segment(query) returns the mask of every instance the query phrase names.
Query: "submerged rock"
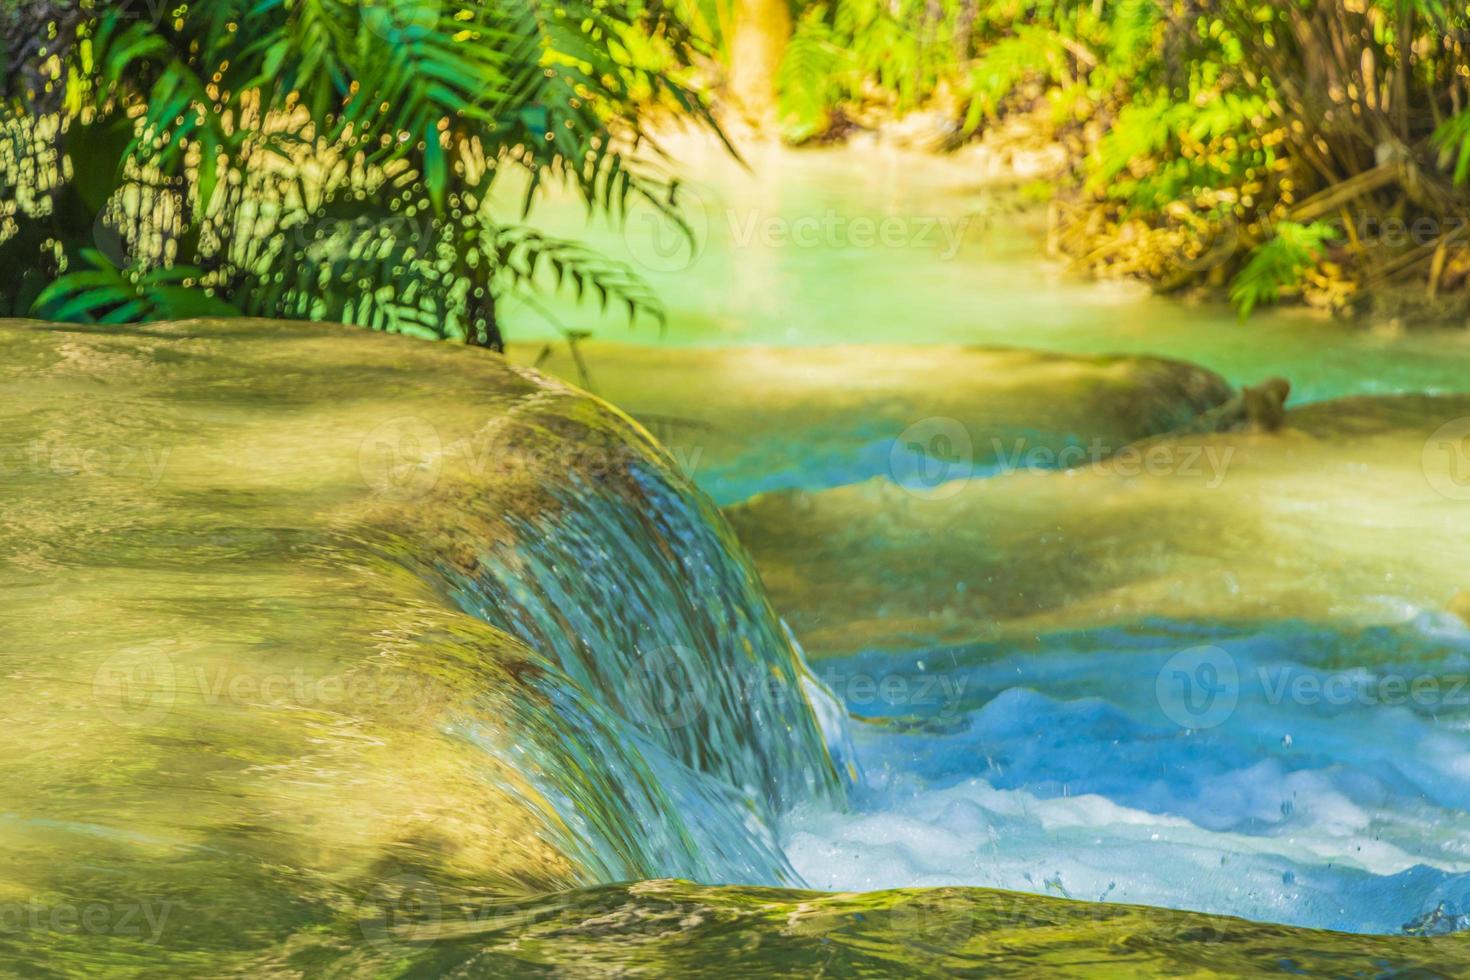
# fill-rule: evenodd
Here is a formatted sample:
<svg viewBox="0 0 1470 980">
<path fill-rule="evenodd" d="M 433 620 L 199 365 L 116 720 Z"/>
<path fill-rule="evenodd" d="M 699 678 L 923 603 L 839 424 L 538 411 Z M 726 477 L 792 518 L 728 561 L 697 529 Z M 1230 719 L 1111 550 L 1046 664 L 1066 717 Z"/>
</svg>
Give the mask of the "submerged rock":
<svg viewBox="0 0 1470 980">
<path fill-rule="evenodd" d="M 399 943 L 394 961 L 375 948 L 357 949 L 342 961 L 345 969 L 363 973 L 513 976 L 567 972 L 579 976 L 651 975 L 985 977 L 1128 976 L 1243 977 L 1279 974 L 1318 976 L 1456 976 L 1470 971 L 1470 953 L 1461 937 L 1366 936 L 1261 924 L 1240 919 L 1103 902 L 1084 902 L 976 888 L 942 888 L 830 894 L 776 889 L 703 888 L 678 882 L 644 882 L 513 904 L 444 905 L 421 929 L 415 943 Z M 291 962 L 309 964 L 318 950 L 304 944 Z"/>
<path fill-rule="evenodd" d="M 0 962 L 46 973 L 70 962 L 147 965 L 169 957 L 241 955 L 286 949 L 296 936 L 349 922 L 349 943 L 385 939 L 376 917 L 357 922 L 361 900 L 441 904 L 453 895 L 525 892 L 658 876 L 779 883 L 792 878 L 765 825 L 793 799 L 842 795 L 803 685 L 804 669 L 718 512 L 677 474 L 636 424 L 587 395 L 483 352 L 315 324 L 237 320 L 91 328 L 0 321 L 0 388 L 5 392 L 0 494 L 0 694 L 7 708 L 0 739 L 2 903 L 44 927 L 0 934 Z M 160 933 L 55 929 L 85 912 L 137 921 L 145 905 Z"/>
<path fill-rule="evenodd" d="M 1242 393 L 1244 400 L 1246 422 L 1266 431 L 1275 431 L 1281 428 L 1285 420 L 1285 405 L 1290 393 L 1290 382 L 1281 378 L 1272 378 L 1261 384 L 1243 388 Z"/>
<path fill-rule="evenodd" d="M 1470 395 L 1353 397 L 1288 410 L 1281 432 L 1243 430 L 1164 437 L 1105 457 L 1085 458 L 1064 472 L 1042 469 L 961 478 L 925 494 L 881 479 L 818 493 L 767 495 L 727 511 L 743 542 L 751 549 L 776 602 L 813 654 L 921 646 L 1165 618 L 1205 621 L 1383 623 L 1436 613 L 1463 582 L 1470 551 L 1463 529 L 1470 500 L 1470 457 L 1464 456 L 1464 434 L 1470 431 Z"/>
<path fill-rule="evenodd" d="M 1271 378 L 1259 384 L 1244 386 L 1239 393 L 1199 415 L 1182 426 L 1155 438 L 1161 440 L 1194 434 L 1229 431 L 1248 427 L 1267 432 L 1278 431 L 1285 423 L 1285 405 L 1291 390 L 1290 382 L 1281 378 Z"/>
<path fill-rule="evenodd" d="M 941 438 L 958 447 L 968 472 L 981 473 L 1038 460 L 1060 466 L 1069 451 L 1106 455 L 1141 439 L 1187 427 L 1237 396 L 1218 374 L 1188 363 L 1146 356 L 1081 356 L 1007 348 L 928 346 L 697 349 L 582 343 L 580 364 L 564 346 L 512 345 L 509 356 L 580 384 L 587 384 L 651 428 L 682 468 L 723 505 L 764 492 L 795 489 L 816 490 L 894 475 L 910 466 L 908 444 Z"/>
<path fill-rule="evenodd" d="M 1455 593 L 1447 606 L 1447 610 L 1455 615 L 1466 624 L 1470 626 L 1470 589 L 1464 589 Z"/>
<path fill-rule="evenodd" d="M 1470 929 L 1470 914 L 1462 913 L 1444 903 L 1440 903 L 1428 913 L 1403 926 L 1404 935 L 1429 937 L 1444 936 Z"/>
</svg>

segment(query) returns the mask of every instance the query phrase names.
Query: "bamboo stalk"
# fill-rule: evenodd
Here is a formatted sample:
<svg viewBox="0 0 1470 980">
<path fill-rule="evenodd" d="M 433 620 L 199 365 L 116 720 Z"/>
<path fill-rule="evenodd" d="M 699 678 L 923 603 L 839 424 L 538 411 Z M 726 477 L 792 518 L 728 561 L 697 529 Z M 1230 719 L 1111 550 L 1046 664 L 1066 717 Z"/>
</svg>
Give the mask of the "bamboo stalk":
<svg viewBox="0 0 1470 980">
<path fill-rule="evenodd" d="M 1403 166 L 1396 160 L 1391 160 L 1339 182 L 1298 203 L 1290 212 L 1293 221 L 1309 221 L 1336 210 L 1345 204 L 1363 195 L 1380 189 L 1401 179 Z"/>
<path fill-rule="evenodd" d="M 1446 261 L 1448 246 L 1448 242 L 1442 237 L 1435 249 L 1430 270 L 1427 291 L 1427 295 L 1431 300 L 1436 298 Z"/>
<path fill-rule="evenodd" d="M 1445 249 L 1463 234 L 1466 226 L 1462 225 L 1440 235 L 1433 253 L 1425 247 L 1415 247 L 1374 270 L 1360 283 L 1364 287 L 1377 286 L 1431 258 L 1443 248 Z"/>
</svg>

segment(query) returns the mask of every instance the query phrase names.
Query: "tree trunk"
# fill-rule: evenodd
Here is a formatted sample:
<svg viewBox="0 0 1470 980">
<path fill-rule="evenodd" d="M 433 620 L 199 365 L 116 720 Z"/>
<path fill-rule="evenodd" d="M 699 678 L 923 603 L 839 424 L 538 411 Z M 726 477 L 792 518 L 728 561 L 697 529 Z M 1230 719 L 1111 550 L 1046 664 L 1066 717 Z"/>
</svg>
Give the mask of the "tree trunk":
<svg viewBox="0 0 1470 980">
<path fill-rule="evenodd" d="M 734 0 L 734 32 L 731 44 L 730 89 L 736 105 L 751 122 L 764 126 L 774 123 L 776 115 L 776 78 L 792 29 L 789 0 Z"/>
<path fill-rule="evenodd" d="M 34 117 L 58 111 L 66 93 L 65 79 L 47 89 L 49 75 L 48 60 L 59 57 L 65 64 L 70 49 L 75 43 L 77 29 L 84 17 L 77 0 L 5 0 L 0 6 L 0 63 L 5 66 L 0 75 L 0 100 L 15 101 L 25 105 Z"/>
<path fill-rule="evenodd" d="M 465 343 L 470 346 L 484 347 L 504 354 L 504 341 L 498 318 L 496 298 L 487 284 L 481 296 L 477 297 L 472 294 L 467 300 L 468 304 Z"/>
</svg>

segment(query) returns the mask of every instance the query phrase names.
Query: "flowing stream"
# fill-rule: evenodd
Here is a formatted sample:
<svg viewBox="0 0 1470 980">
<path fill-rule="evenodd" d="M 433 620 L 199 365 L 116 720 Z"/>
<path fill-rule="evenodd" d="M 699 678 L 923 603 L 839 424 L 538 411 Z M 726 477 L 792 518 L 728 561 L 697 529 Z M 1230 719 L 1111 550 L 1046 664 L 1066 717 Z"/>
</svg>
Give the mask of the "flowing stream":
<svg viewBox="0 0 1470 980">
<path fill-rule="evenodd" d="M 746 168 L 703 141 L 684 139 L 671 143 L 686 180 L 681 214 L 702 238 L 692 251 L 669 221 L 635 203 L 625 223 L 587 219 L 576 202 L 554 200 L 536 213 L 549 230 L 586 241 L 629 264 L 653 285 L 669 310 L 666 330 L 645 321 L 630 329 L 615 309 L 599 319 L 567 301 L 511 308 L 510 337 L 556 339 L 555 322 L 593 331 L 599 339 L 681 346 L 768 345 L 782 347 L 915 344 L 984 344 L 1072 353 L 1140 353 L 1172 357 L 1210 367 L 1238 385 L 1277 375 L 1291 379 L 1298 402 L 1369 392 L 1465 391 L 1470 342 L 1464 331 L 1373 331 L 1328 321 L 1309 312 L 1265 310 L 1242 324 L 1230 308 L 1155 297 L 1124 285 L 1081 282 L 1040 258 L 1045 238 L 1045 210 L 1019 205 L 965 157 L 946 158 L 878 146 L 804 151 L 756 146 L 746 151 Z"/>
<path fill-rule="evenodd" d="M 235 320 L 88 332 L 12 320 L 0 324 L 7 412 L 0 608 L 10 638 L 0 690 L 5 701 L 0 961 L 26 975 L 97 957 L 119 973 L 207 961 L 219 973 L 236 956 L 286 956 L 346 925 L 360 954 L 391 956 L 399 943 L 456 925 L 445 910 L 464 905 L 499 927 L 521 914 L 504 897 L 656 878 L 777 885 L 799 882 L 775 839 L 777 821 L 796 804 L 841 804 L 847 785 L 826 746 L 843 744 L 840 716 L 811 675 L 721 516 L 626 418 L 557 383 L 466 350 L 318 325 Z"/>
<path fill-rule="evenodd" d="M 1013 467 L 978 460 L 951 516 L 924 520 L 913 497 L 887 491 L 896 434 L 877 397 L 833 421 L 820 406 L 877 377 L 903 377 L 910 388 L 994 388 L 996 378 L 951 371 L 955 343 L 1022 347 L 1069 354 L 1154 354 L 1195 362 L 1241 385 L 1279 374 L 1293 382 L 1292 406 L 1349 396 L 1470 391 L 1470 341 L 1464 331 L 1360 329 L 1298 311 L 1268 311 L 1242 323 L 1227 309 L 1144 296 L 1122 286 L 1077 283 L 1037 258 L 1044 222 L 976 179 L 964 163 L 876 148 L 798 153 L 756 149 L 746 172 L 707 147 L 682 146 L 693 187 L 683 213 L 706 237 L 692 253 L 658 216 L 635 210 L 624 229 L 584 224 L 571 208 L 551 207 L 552 218 L 640 268 L 668 300 L 671 320 L 657 355 L 638 346 L 654 338 L 604 319 L 586 364 L 615 393 L 665 385 L 659 412 L 718 418 L 750 467 L 719 460 L 694 474 L 705 489 L 754 527 L 776 513 L 803 527 L 831 512 L 843 539 L 813 531 L 795 545 L 753 543 L 763 573 L 779 575 L 778 606 L 813 636 L 813 666 L 851 714 L 859 781 L 847 810 L 814 802 L 783 822 L 782 843 L 797 872 L 813 887 L 842 890 L 972 883 L 1107 902 L 1136 902 L 1357 932 L 1444 931 L 1470 923 L 1470 735 L 1470 629 L 1439 606 L 1464 587 L 1466 505 L 1424 487 L 1420 451 L 1431 429 L 1465 414 L 1464 401 L 1430 402 L 1403 440 L 1375 450 L 1359 439 L 1388 426 L 1389 402 L 1360 402 L 1361 429 L 1349 424 L 1232 497 L 1191 487 L 1162 491 L 1151 516 L 1082 530 L 1109 564 L 1143 548 L 1197 556 L 1212 578 L 1191 604 L 1214 612 L 1181 616 L 1177 602 L 1123 596 L 1095 627 L 1080 613 L 1053 626 L 1019 626 L 992 640 L 994 623 L 978 619 L 974 638 L 925 626 L 848 642 L 840 618 L 874 616 L 862 599 L 829 598 L 817 580 L 873 582 L 876 592 L 900 593 L 921 576 L 937 608 L 972 585 L 1004 594 L 1006 584 L 965 574 L 969 554 L 997 552 L 990 563 L 1017 578 L 1060 529 L 1046 508 L 1083 507 L 1088 491 L 1002 479 Z M 974 481 L 997 481 L 988 500 L 1043 492 L 1001 542 L 958 530 L 985 512 Z M 1410 581 L 1391 530 L 1423 497 L 1435 570 Z M 1299 578 L 1253 593 L 1249 568 L 1279 550 L 1296 553 Z M 554 320 L 589 321 L 563 305 L 517 311 L 519 331 L 554 338 Z M 1256 509 L 1279 498 L 1300 508 L 1274 535 L 1255 528 Z M 1237 528 L 1202 523 L 1193 501 L 1235 500 Z M 1028 437 L 1077 443 L 1079 430 L 1037 418 Z M 845 377 L 811 347 L 852 347 Z M 1334 594 L 1334 604 L 1303 605 L 1294 589 Z M 764 483 L 750 471 L 775 459 L 784 475 Z M 1406 470 L 1415 486 L 1397 499 L 1390 488 Z M 772 488 L 785 494 L 745 506 L 751 494 Z"/>
<path fill-rule="evenodd" d="M 670 303 L 665 343 L 557 305 L 515 310 L 518 336 L 555 338 L 555 318 L 599 329 L 588 363 L 598 390 L 658 431 L 666 449 L 605 404 L 479 352 L 313 324 L 186 323 L 103 330 L 0 324 L 3 406 L 0 613 L 13 642 L 3 656 L 0 958 L 23 974 L 115 972 L 482 973 L 598 955 L 633 969 L 746 961 L 803 970 L 985 965 L 991 929 L 1028 930 L 1038 964 L 1117 955 L 1179 970 L 1202 954 L 1200 918 L 1148 918 L 1125 901 L 1366 933 L 1458 930 L 1470 909 L 1470 630 L 1450 608 L 1470 566 L 1459 470 L 1436 471 L 1434 427 L 1470 415 L 1464 334 L 1372 334 L 1285 313 L 1237 324 L 1230 313 L 1067 282 L 1037 262 L 1027 214 L 993 214 L 960 162 L 855 151 L 753 158 L 755 177 L 707 155 L 695 161 L 709 244 L 691 263 L 656 222 L 584 233 L 644 263 Z M 1175 428 L 1230 394 L 1214 371 L 1237 383 L 1285 373 L 1303 403 L 1286 434 L 1205 434 L 1163 449 L 1220 464 L 1206 473 L 1126 471 L 1112 454 L 1088 467 L 994 461 L 991 437 L 1053 451 L 1098 440 L 1112 451 Z M 944 481 L 906 480 L 896 463 L 934 420 L 920 447 L 973 439 L 972 466 Z M 801 885 L 834 891 L 971 883 L 1095 901 L 1095 907 L 940 891 L 893 897 L 782 892 Z M 1389 941 L 1297 936 L 1302 955 L 1385 957 Z M 1268 926 L 1233 925 L 1239 969 L 1285 941 Z M 1397 941 L 1393 963 L 1449 949 Z M 1202 365 L 1090 354 L 1159 353 Z M 573 206 L 552 215 L 582 234 Z M 513 358 L 544 360 L 536 342 Z"/>
</svg>

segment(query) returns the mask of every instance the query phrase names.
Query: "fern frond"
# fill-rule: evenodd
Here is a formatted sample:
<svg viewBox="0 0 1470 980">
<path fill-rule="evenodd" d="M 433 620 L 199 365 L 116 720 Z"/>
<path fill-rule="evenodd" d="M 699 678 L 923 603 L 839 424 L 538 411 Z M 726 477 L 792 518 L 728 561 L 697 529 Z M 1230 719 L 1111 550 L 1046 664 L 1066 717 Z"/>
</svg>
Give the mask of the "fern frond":
<svg viewBox="0 0 1470 980">
<path fill-rule="evenodd" d="M 1247 317 L 1259 303 L 1277 301 L 1282 292 L 1301 283 L 1304 275 L 1314 267 L 1323 254 L 1327 243 L 1337 236 L 1331 225 L 1319 222 L 1306 225 L 1293 222 L 1283 222 L 1275 228 L 1271 239 L 1254 249 L 1231 285 L 1230 296 L 1242 318 Z"/>
<path fill-rule="evenodd" d="M 240 315 L 239 309 L 215 295 L 212 289 L 201 284 L 207 273 L 195 267 L 176 266 L 143 270 L 119 268 L 97 250 L 85 249 L 80 256 L 89 267 L 64 274 L 44 290 L 36 299 L 36 311 L 50 319 L 100 323 L 120 323 L 149 320 Z"/>
<path fill-rule="evenodd" d="M 591 300 L 603 311 L 613 304 L 622 306 L 631 324 L 644 315 L 652 319 L 662 328 L 666 325 L 666 312 L 657 295 L 645 280 L 624 263 L 609 259 L 577 242 L 548 236 L 526 226 L 514 225 L 494 229 L 489 238 L 497 259 L 496 268 L 507 289 L 534 290 L 540 278 L 549 278 L 554 288 L 570 291 L 578 301 Z"/>
</svg>

